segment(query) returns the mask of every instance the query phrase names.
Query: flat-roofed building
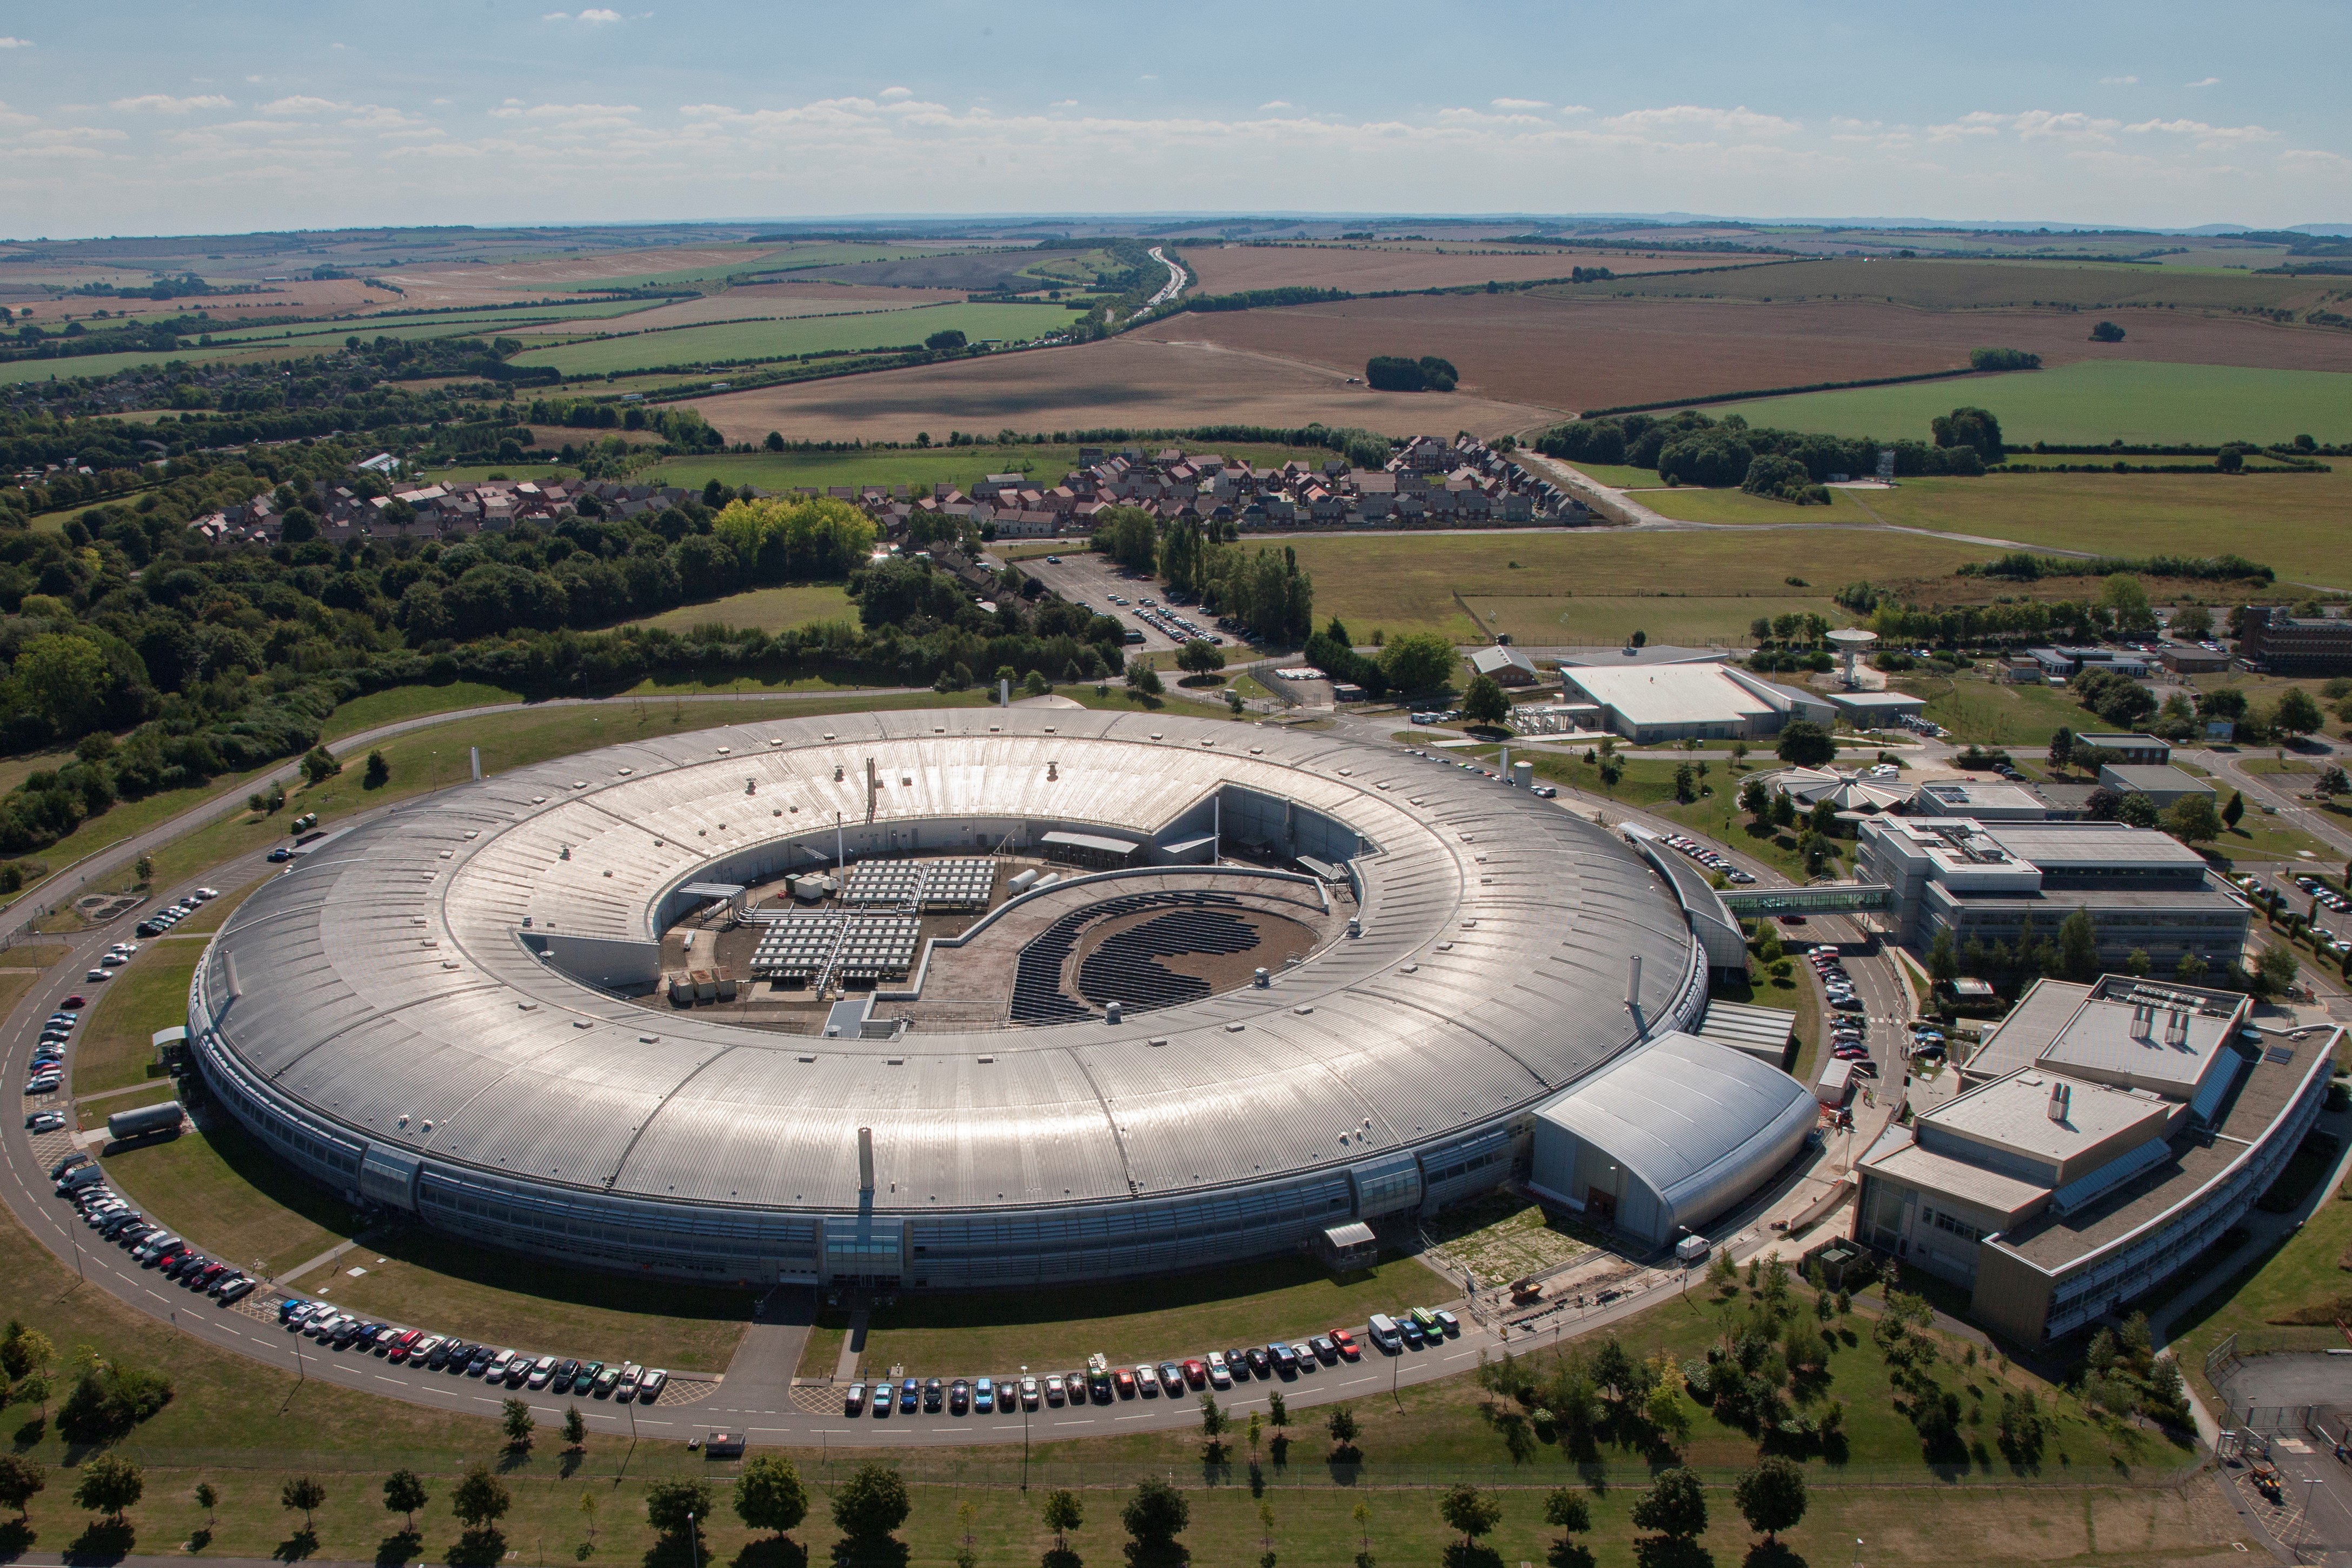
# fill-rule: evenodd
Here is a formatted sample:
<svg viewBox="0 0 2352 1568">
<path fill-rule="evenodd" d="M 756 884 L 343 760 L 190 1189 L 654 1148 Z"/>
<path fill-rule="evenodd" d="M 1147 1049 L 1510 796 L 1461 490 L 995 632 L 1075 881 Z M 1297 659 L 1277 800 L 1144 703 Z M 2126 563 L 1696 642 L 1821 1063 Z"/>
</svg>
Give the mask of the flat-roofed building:
<svg viewBox="0 0 2352 1568">
<path fill-rule="evenodd" d="M 2268 1030 L 2252 1026 L 2245 996 L 2108 974 L 2091 986 L 2041 982 L 1970 1061 L 1965 1092 L 1886 1131 L 1860 1162 L 1854 1238 L 1973 1291 L 1972 1309 L 1985 1325 L 2028 1346 L 2062 1339 L 2154 1289 L 2242 1216 L 2302 1142 L 2323 1105 L 2340 1028 Z"/>
<path fill-rule="evenodd" d="M 2242 949 L 2251 914 L 2243 900 L 2213 878 L 2203 858 L 2167 835 L 2115 822 L 1980 822 L 1972 818 L 1906 816 L 1872 818 L 1858 826 L 1857 877 L 1889 886 L 1889 912 L 1901 942 L 1923 952 L 1945 931 L 1959 951 L 1972 943 L 2014 943 L 2030 925 L 2038 937 L 2053 938 L 2061 923 L 2078 908 L 2091 915 L 2102 964 L 2121 969 L 2133 951 L 2145 951 L 2152 963 L 2169 968 L 2188 952 L 2212 965 L 2234 962 Z"/>
<path fill-rule="evenodd" d="M 1916 815 L 1941 817 L 1968 817 L 1980 822 L 2042 821 L 2049 816 L 2049 804 L 2026 786 L 2001 783 L 1947 779 L 1925 782 L 1916 787 L 1908 808 Z"/>
<path fill-rule="evenodd" d="M 2281 676 L 2331 675 L 2352 672 L 2352 619 L 2321 616 L 2298 618 L 2272 606 L 2246 606 L 2242 615 L 2239 654 L 2251 667 Z"/>
<path fill-rule="evenodd" d="M 1923 712 L 1927 699 L 1893 690 L 1847 692 L 1834 691 L 1824 693 L 1826 700 L 1856 728 L 1875 728 L 1884 726 L 1904 717 L 1916 717 Z"/>
<path fill-rule="evenodd" d="M 2116 762 L 2133 766 L 2160 766 L 2170 763 L 2171 744 L 2158 737 L 2136 732 L 2084 732 L 2074 736 L 2074 748 L 2095 748 L 2101 752 L 2112 753 Z"/>
<path fill-rule="evenodd" d="M 2099 771 L 2100 784 L 2119 794 L 2145 795 L 2160 812 L 2192 795 L 2213 799 L 2217 794 L 2210 784 L 2171 765 L 2103 764 Z"/>
<path fill-rule="evenodd" d="M 1818 695 L 1768 681 L 1720 663 L 1633 664 L 1624 668 L 1562 663 L 1561 675 L 1570 700 L 1581 699 L 1601 707 L 1606 727 L 1639 744 L 1690 739 L 1752 739 L 1777 734 L 1789 721 L 1801 718 L 1822 724 L 1834 723 L 1835 710 Z"/>
</svg>

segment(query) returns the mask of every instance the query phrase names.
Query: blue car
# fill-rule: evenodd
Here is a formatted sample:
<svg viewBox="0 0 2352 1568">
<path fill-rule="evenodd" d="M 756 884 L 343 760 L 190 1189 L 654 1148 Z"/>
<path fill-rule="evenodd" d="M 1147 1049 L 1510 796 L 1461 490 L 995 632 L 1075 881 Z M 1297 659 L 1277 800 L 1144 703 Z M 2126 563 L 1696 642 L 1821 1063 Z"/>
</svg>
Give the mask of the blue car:
<svg viewBox="0 0 2352 1568">
<path fill-rule="evenodd" d="M 909 1377 L 904 1380 L 900 1390 L 899 1405 L 901 1413 L 909 1414 L 918 1413 L 920 1402 L 920 1384 L 917 1379 Z"/>
<path fill-rule="evenodd" d="M 994 1389 L 991 1377 L 983 1376 L 977 1380 L 973 1392 L 973 1407 L 976 1414 L 990 1414 L 993 1412 Z"/>
</svg>

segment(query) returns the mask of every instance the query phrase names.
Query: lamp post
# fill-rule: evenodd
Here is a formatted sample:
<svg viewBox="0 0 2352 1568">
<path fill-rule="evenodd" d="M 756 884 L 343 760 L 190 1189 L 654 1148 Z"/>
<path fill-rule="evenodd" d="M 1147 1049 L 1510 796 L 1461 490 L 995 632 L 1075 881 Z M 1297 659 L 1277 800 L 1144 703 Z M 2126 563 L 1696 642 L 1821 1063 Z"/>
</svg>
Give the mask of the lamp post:
<svg viewBox="0 0 2352 1568">
<path fill-rule="evenodd" d="M 1030 1455 L 1030 1412 L 1026 1402 L 1025 1384 L 1029 1370 L 1025 1363 L 1021 1368 L 1023 1382 L 1015 1391 L 1021 1405 L 1024 1420 L 1024 1466 L 1022 1489 L 1024 1494 L 1028 1491 L 1028 1472 Z"/>
<path fill-rule="evenodd" d="M 695 1516 L 690 1510 L 687 1517 L 688 1527 L 688 1532 L 692 1568 L 699 1568 L 698 1530 Z"/>
</svg>

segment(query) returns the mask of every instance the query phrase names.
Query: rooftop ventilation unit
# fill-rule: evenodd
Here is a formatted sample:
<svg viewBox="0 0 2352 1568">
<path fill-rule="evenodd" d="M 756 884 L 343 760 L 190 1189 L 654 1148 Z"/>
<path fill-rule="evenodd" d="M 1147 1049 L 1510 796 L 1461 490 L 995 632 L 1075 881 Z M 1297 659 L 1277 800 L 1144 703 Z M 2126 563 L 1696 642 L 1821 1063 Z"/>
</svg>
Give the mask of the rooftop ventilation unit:
<svg viewBox="0 0 2352 1568">
<path fill-rule="evenodd" d="M 2053 1081 L 2045 1112 L 2051 1121 L 2063 1125 L 2066 1121 L 2070 1110 L 2071 1090 L 2066 1081 Z"/>
</svg>

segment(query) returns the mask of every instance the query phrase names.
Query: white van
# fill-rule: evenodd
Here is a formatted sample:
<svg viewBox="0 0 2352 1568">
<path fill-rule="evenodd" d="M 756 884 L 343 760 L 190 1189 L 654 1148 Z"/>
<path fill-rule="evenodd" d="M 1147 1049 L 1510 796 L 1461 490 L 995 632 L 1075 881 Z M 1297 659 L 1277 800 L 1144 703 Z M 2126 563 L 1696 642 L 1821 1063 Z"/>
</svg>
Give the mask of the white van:
<svg viewBox="0 0 2352 1568">
<path fill-rule="evenodd" d="M 1396 1354 L 1402 1348 L 1401 1333 L 1395 1321 L 1385 1314 L 1372 1314 L 1369 1320 L 1368 1330 L 1376 1345 L 1384 1352 Z"/>
</svg>

